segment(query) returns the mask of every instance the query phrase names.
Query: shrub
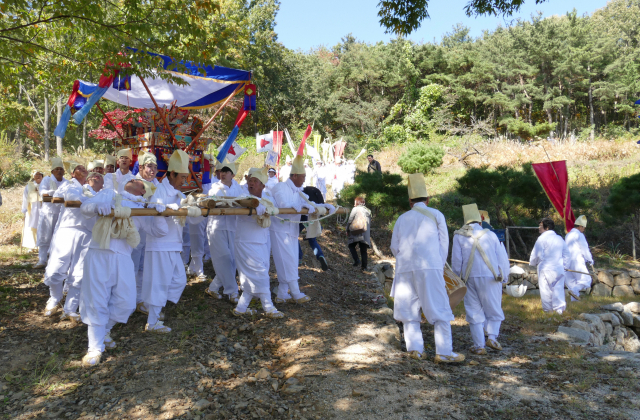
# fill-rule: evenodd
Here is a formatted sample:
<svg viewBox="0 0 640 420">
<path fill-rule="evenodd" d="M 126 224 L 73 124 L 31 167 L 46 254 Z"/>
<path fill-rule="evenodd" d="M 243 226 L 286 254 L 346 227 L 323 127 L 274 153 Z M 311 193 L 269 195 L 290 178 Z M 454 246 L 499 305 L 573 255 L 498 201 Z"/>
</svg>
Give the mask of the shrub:
<svg viewBox="0 0 640 420">
<path fill-rule="evenodd" d="M 621 178 L 611 189 L 607 204 L 604 209 L 607 216 L 606 221 L 610 224 L 619 221 L 625 221 L 632 217 L 634 223 L 635 229 L 639 229 L 640 217 L 640 174 L 636 174 L 628 177 Z"/>
<path fill-rule="evenodd" d="M 525 140 L 530 140 L 536 137 L 547 137 L 551 131 L 555 128 L 556 124 L 541 123 L 533 125 L 522 120 L 510 118 L 502 122 L 501 125 L 506 125 L 507 129 L 510 133 L 514 134 Z"/>
<path fill-rule="evenodd" d="M 402 176 L 388 172 L 378 173 L 370 173 L 358 171 L 355 177 L 354 183 L 346 186 L 341 192 L 337 203 L 346 207 L 352 207 L 356 197 L 361 195 L 366 197 L 367 207 L 373 211 L 374 215 L 379 217 L 385 221 L 391 220 L 398 214 L 409 209 L 407 188 L 403 183 Z"/>
<path fill-rule="evenodd" d="M 413 143 L 407 147 L 406 151 L 401 156 L 398 163 L 403 172 L 408 174 L 419 173 L 427 174 L 432 172 L 436 168 L 441 166 L 443 162 L 444 150 L 439 146 L 422 143 Z"/>
</svg>

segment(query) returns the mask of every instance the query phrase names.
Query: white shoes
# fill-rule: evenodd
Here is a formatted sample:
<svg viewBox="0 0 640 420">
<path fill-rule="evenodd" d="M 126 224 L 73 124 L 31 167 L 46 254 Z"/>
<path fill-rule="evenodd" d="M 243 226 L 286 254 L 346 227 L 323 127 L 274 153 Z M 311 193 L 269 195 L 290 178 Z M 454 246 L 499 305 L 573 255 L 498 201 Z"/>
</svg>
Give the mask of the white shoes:
<svg viewBox="0 0 640 420">
<path fill-rule="evenodd" d="M 168 327 L 164 325 L 162 321 L 158 321 L 155 325 L 150 325 L 147 323 L 145 327 L 145 331 L 163 334 L 171 332 L 171 328 Z"/>
<path fill-rule="evenodd" d="M 229 301 L 234 304 L 237 304 L 239 300 L 239 295 L 237 294 L 233 294 L 235 295 L 229 295 Z"/>
<path fill-rule="evenodd" d="M 61 308 L 61 302 L 54 301 L 56 300 L 50 297 L 45 308 L 44 315 L 44 316 L 49 317 L 53 315 L 53 314 L 57 312 L 57 310 Z"/>
<path fill-rule="evenodd" d="M 88 368 L 93 367 L 99 364 L 101 359 L 101 355 L 102 353 L 98 351 L 93 351 L 89 352 L 83 357 L 82 362 L 82 366 Z"/>
<path fill-rule="evenodd" d="M 233 308 L 231 312 L 232 312 L 233 315 L 237 317 L 248 316 L 252 316 L 258 313 L 257 312 L 257 311 L 251 308 L 247 308 L 245 312 L 240 312 Z"/>
<path fill-rule="evenodd" d="M 275 319 L 279 319 L 284 317 L 284 313 L 281 312 L 277 310 L 276 310 L 269 312 L 265 312 L 264 315 L 269 318 Z"/>
<path fill-rule="evenodd" d="M 104 340 L 105 349 L 112 349 L 116 348 L 117 345 L 115 341 L 111 338 L 110 333 L 111 332 L 108 332 L 105 337 Z"/>
<path fill-rule="evenodd" d="M 82 323 L 81 316 L 77 313 L 63 313 L 60 318 L 60 321 L 69 320 L 71 323 L 76 325 Z"/>
<path fill-rule="evenodd" d="M 40 261 L 35 265 L 32 267 L 35 269 L 45 268 L 47 266 L 47 262 L 43 262 Z"/>
<path fill-rule="evenodd" d="M 213 297 L 217 299 L 222 299 L 222 295 L 217 291 L 212 291 L 212 290 L 208 288 L 204 290 L 206 294 Z"/>
</svg>

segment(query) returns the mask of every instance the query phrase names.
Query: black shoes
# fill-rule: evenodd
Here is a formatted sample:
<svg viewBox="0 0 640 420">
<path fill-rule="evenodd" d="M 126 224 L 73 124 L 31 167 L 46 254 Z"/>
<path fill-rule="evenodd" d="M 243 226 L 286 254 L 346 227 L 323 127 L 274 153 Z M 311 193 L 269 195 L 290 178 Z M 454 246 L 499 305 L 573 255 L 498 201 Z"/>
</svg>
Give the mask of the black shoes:
<svg viewBox="0 0 640 420">
<path fill-rule="evenodd" d="M 318 258 L 318 259 L 321 265 L 321 267 L 323 271 L 327 271 L 329 268 L 328 264 L 325 257 L 323 256 L 322 256 Z"/>
<path fill-rule="evenodd" d="M 354 267 L 360 266 L 361 264 L 361 262 L 359 261 L 355 261 L 353 264 Z"/>
</svg>

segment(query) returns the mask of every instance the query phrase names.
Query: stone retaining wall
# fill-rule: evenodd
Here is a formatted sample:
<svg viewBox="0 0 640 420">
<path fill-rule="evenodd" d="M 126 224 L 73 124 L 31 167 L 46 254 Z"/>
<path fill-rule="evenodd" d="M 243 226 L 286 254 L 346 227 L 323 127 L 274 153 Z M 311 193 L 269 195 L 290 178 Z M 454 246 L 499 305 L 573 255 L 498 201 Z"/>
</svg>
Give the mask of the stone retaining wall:
<svg viewBox="0 0 640 420">
<path fill-rule="evenodd" d="M 596 269 L 597 277 L 593 277 L 592 287 L 580 293 L 591 294 L 595 296 L 627 296 L 640 295 L 640 271 L 632 269 L 630 270 Z M 523 264 L 516 264 L 526 272 L 520 275 L 514 274 L 510 274 L 508 284 L 523 284 L 527 286 L 527 294 L 539 294 L 537 268 Z"/>
</svg>

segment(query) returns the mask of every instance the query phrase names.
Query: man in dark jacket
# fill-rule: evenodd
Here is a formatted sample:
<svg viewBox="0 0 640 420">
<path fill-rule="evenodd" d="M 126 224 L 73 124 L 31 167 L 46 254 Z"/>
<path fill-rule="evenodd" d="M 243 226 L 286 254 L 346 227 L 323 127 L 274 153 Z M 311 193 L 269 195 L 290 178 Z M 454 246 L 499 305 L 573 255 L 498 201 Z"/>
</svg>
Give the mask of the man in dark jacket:
<svg viewBox="0 0 640 420">
<path fill-rule="evenodd" d="M 377 172 L 381 173 L 381 166 L 379 162 L 373 159 L 373 155 L 369 154 L 367 157 L 369 164 L 367 169 L 368 173 Z"/>
<path fill-rule="evenodd" d="M 329 270 L 328 264 L 321 248 L 317 241 L 317 238 L 308 238 L 307 241 L 317 259 L 320 263 L 323 271 Z M 317 204 L 324 204 L 324 200 L 321 192 L 317 187 L 308 186 L 303 189 L 303 191 L 309 198 L 309 200 Z M 299 261 L 301 261 L 304 255 L 301 247 L 299 243 Z M 308 219 L 308 215 L 302 215 L 300 221 L 305 223 Z M 305 228 L 302 222 L 299 226 L 301 232 Z"/>
</svg>

